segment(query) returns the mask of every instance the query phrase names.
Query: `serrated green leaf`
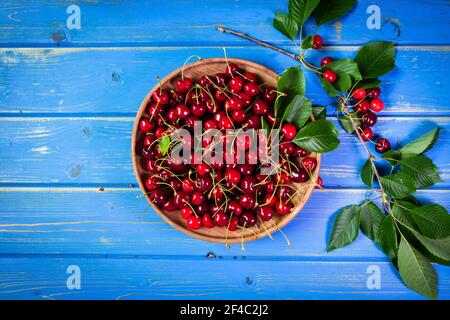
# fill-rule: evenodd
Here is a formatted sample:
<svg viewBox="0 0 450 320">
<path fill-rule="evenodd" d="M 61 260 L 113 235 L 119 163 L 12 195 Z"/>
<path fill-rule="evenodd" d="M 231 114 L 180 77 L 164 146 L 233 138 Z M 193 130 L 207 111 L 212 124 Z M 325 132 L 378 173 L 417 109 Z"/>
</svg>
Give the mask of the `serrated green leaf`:
<svg viewBox="0 0 450 320">
<path fill-rule="evenodd" d="M 357 63 L 362 76 L 364 79 L 375 78 L 379 77 L 392 70 L 395 66 L 395 51 L 394 44 L 391 42 L 380 41 L 382 42 L 373 42 L 361 47 L 354 59 Z"/>
<path fill-rule="evenodd" d="M 416 191 L 415 184 L 414 180 L 408 176 L 400 173 L 392 174 L 387 176 L 381 177 L 379 182 L 381 183 L 385 190 L 391 197 L 398 198 L 402 198 L 409 195 L 410 193 L 414 193 Z"/>
<path fill-rule="evenodd" d="M 337 117 L 339 122 L 342 127 L 347 133 L 351 134 L 355 132 L 355 127 L 354 129 L 352 122 L 351 124 L 351 120 L 346 116 L 344 116 L 342 117 L 339 116 Z"/>
<path fill-rule="evenodd" d="M 329 242 L 327 250 L 329 251 L 346 246 L 355 240 L 358 235 L 359 231 L 359 227 L 361 219 L 361 210 L 360 206 L 354 205 L 344 208 L 343 208 L 336 218 L 333 228 L 332 234 Z"/>
<path fill-rule="evenodd" d="M 356 86 L 356 88 L 360 88 L 367 89 L 376 88 L 380 87 L 381 83 L 381 82 L 379 79 L 375 78 L 371 79 L 368 79 L 360 81 Z"/>
<path fill-rule="evenodd" d="M 401 160 L 401 154 L 399 151 L 395 150 L 390 150 L 384 153 L 383 152 L 382 158 L 387 160 L 390 164 L 394 166 L 398 164 L 398 161 Z"/>
<path fill-rule="evenodd" d="M 282 117 L 281 121 L 291 122 L 295 124 L 297 128 L 302 128 L 310 118 L 312 114 L 312 102 L 304 96 L 296 95 L 286 109 Z"/>
<path fill-rule="evenodd" d="M 277 12 L 273 21 L 273 26 L 287 37 L 292 40 L 294 40 L 298 32 L 298 26 L 296 22 L 287 14 Z"/>
<path fill-rule="evenodd" d="M 381 225 L 382 221 L 384 220 L 385 216 L 376 204 L 371 201 L 367 201 L 361 205 L 361 228 L 364 234 L 370 239 L 377 243 L 380 243 L 379 236 L 379 232 Z"/>
<path fill-rule="evenodd" d="M 365 184 L 370 187 L 372 187 L 373 186 L 374 174 L 373 168 L 370 160 L 367 160 L 362 168 L 361 173 L 361 178 L 364 183 Z"/>
<path fill-rule="evenodd" d="M 336 73 L 338 74 L 338 79 L 343 75 L 347 75 L 354 79 L 355 80 L 360 80 L 362 79 L 360 71 L 357 63 L 349 58 L 345 58 L 347 59 L 338 60 L 331 62 L 327 64 L 321 68 L 321 71 L 328 70 L 326 69 L 332 70 Z"/>
<path fill-rule="evenodd" d="M 278 91 L 284 93 L 285 95 L 278 98 L 275 103 L 275 109 L 274 111 L 276 116 L 283 115 L 285 109 L 294 98 L 296 95 L 305 96 L 305 77 L 303 71 L 298 67 L 291 67 L 286 69 L 282 76 L 279 78 L 277 88 Z"/>
<path fill-rule="evenodd" d="M 337 19 L 341 17 L 347 13 L 355 4 L 356 0 L 321 0 L 319 5 L 315 9 L 313 14 L 315 18 L 317 26 L 320 26 L 326 23 Z"/>
<path fill-rule="evenodd" d="M 397 231 L 392 217 L 388 215 L 384 217 L 384 218 L 380 225 L 378 237 L 380 245 L 383 250 L 389 258 L 390 260 L 394 260 L 397 256 L 398 246 Z"/>
<path fill-rule="evenodd" d="M 307 150 L 315 152 L 322 153 L 329 152 L 335 149 L 339 146 L 338 131 L 334 124 L 332 122 L 325 120 L 317 120 L 309 123 L 299 131 L 293 141 L 297 145 Z"/>
<path fill-rule="evenodd" d="M 342 74 L 338 74 L 338 76 L 337 80 L 333 83 L 334 87 L 340 92 L 343 93 L 347 93 L 345 92 L 349 91 L 352 86 L 352 82 L 351 78 L 348 74 L 340 73 Z"/>
<path fill-rule="evenodd" d="M 411 230 L 413 234 L 426 249 L 434 256 L 447 262 L 450 262 L 450 237 L 445 238 L 441 239 L 433 239 L 426 237 L 415 231 Z"/>
<path fill-rule="evenodd" d="M 320 0 L 290 0 L 289 3 L 289 14 L 300 26 L 304 24 L 313 11 L 317 6 L 319 4 Z"/>
<path fill-rule="evenodd" d="M 400 172 L 409 176 L 414 179 L 416 184 L 416 188 L 426 188 L 431 186 L 438 182 L 442 182 L 439 175 L 437 167 L 434 164 L 430 159 L 424 156 L 415 156 L 400 161 L 401 168 Z"/>
<path fill-rule="evenodd" d="M 320 82 L 323 88 L 331 97 L 335 97 L 338 96 L 338 93 L 334 86 L 326 80 L 322 78 L 321 80 L 320 78 Z"/>
<path fill-rule="evenodd" d="M 305 49 L 310 49 L 312 47 L 313 43 L 313 37 L 311 36 L 307 36 L 309 37 L 304 38 L 302 42 L 302 49 L 307 50 Z"/>
<path fill-rule="evenodd" d="M 441 128 L 437 127 L 424 135 L 406 145 L 399 150 L 403 158 L 413 157 L 414 156 L 419 155 L 428 150 L 432 148 L 439 136 L 439 132 Z"/>
<path fill-rule="evenodd" d="M 404 201 L 396 201 L 392 207 L 392 213 L 395 218 L 401 222 L 401 224 L 405 225 L 412 229 L 417 230 L 418 230 L 418 228 L 412 217 L 411 211 L 415 208 L 416 208 L 416 206 L 408 202 Z"/>
<path fill-rule="evenodd" d="M 416 223 L 420 230 L 423 235 L 433 239 L 444 238 L 450 236 L 450 217 L 446 209 L 440 205 L 434 204 L 430 204 L 415 208 L 411 212 L 412 218 Z"/>
<path fill-rule="evenodd" d="M 402 236 L 398 253 L 398 266 L 401 277 L 407 286 L 413 290 L 431 299 L 437 299 L 437 276 L 435 271 L 430 262 L 403 237 Z"/>
<path fill-rule="evenodd" d="M 171 140 L 169 135 L 165 135 L 165 136 L 160 139 L 158 146 L 160 151 L 164 156 L 167 153 L 170 145 Z"/>
<path fill-rule="evenodd" d="M 312 111 L 313 117 L 314 115 L 315 120 L 322 120 L 326 119 L 327 108 L 323 106 L 313 106 Z"/>
</svg>

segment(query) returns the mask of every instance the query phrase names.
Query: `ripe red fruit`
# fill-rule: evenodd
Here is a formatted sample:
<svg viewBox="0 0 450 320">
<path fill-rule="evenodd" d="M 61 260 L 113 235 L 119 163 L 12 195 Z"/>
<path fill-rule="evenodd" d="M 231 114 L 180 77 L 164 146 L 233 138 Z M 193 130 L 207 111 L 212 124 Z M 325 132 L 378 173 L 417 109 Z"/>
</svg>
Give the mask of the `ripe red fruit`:
<svg viewBox="0 0 450 320">
<path fill-rule="evenodd" d="M 379 112 L 383 110 L 384 106 L 384 104 L 382 100 L 378 99 L 375 99 L 371 101 L 370 105 L 370 109 L 375 112 Z"/>
<path fill-rule="evenodd" d="M 246 114 L 245 110 L 239 109 L 241 110 L 236 110 L 232 112 L 232 118 L 235 122 L 239 123 L 243 123 L 244 122 L 246 118 Z"/>
<path fill-rule="evenodd" d="M 255 207 L 256 202 L 255 199 L 254 195 L 244 193 L 244 194 L 241 195 L 239 199 L 239 204 L 245 209 L 249 210 Z"/>
<path fill-rule="evenodd" d="M 168 104 L 170 99 L 169 95 L 167 91 L 162 89 L 158 89 L 153 93 L 152 97 L 155 102 L 160 105 L 164 105 Z"/>
<path fill-rule="evenodd" d="M 167 195 L 164 190 L 160 189 L 156 189 L 151 193 L 149 197 L 150 201 L 157 205 L 161 207 L 165 202 L 167 199 Z"/>
<path fill-rule="evenodd" d="M 327 69 L 326 71 L 325 69 L 323 76 L 329 83 L 333 83 L 337 80 L 337 76 L 335 72 L 331 70 Z"/>
<path fill-rule="evenodd" d="M 222 91 L 218 89 L 215 92 L 215 99 L 218 101 L 223 102 L 227 100 L 228 98 L 226 94 Z"/>
<path fill-rule="evenodd" d="M 177 90 L 182 93 L 189 91 L 189 89 L 191 89 L 193 85 L 192 81 L 190 78 L 186 77 L 182 78 L 177 79 L 176 84 Z"/>
<path fill-rule="evenodd" d="M 236 231 L 239 223 L 239 218 L 235 216 L 233 216 L 229 221 L 228 226 L 228 230 L 231 231 Z"/>
<path fill-rule="evenodd" d="M 366 93 L 365 89 L 361 88 L 354 90 L 352 94 L 352 97 L 356 99 L 362 99 L 366 97 Z"/>
<path fill-rule="evenodd" d="M 241 181 L 240 183 L 240 187 L 241 189 L 244 193 L 253 194 L 256 192 L 256 185 L 258 182 L 256 178 L 252 176 L 244 176 Z"/>
<path fill-rule="evenodd" d="M 202 222 L 201 218 L 194 216 L 192 216 L 187 219 L 187 227 L 192 230 L 196 230 L 200 228 L 202 226 Z"/>
<path fill-rule="evenodd" d="M 143 142 L 144 147 L 148 147 L 151 146 L 156 139 L 154 135 L 150 134 L 148 135 L 146 135 Z"/>
<path fill-rule="evenodd" d="M 204 163 L 201 163 L 196 166 L 196 170 L 199 175 L 202 176 L 208 175 L 211 171 L 211 169 L 209 165 L 203 162 Z"/>
<path fill-rule="evenodd" d="M 225 173 L 225 178 L 227 182 L 231 184 L 235 184 L 239 182 L 241 178 L 241 175 L 239 171 L 235 169 L 227 169 Z"/>
<path fill-rule="evenodd" d="M 313 41 L 312 48 L 315 49 L 321 49 L 323 44 L 323 40 L 321 36 L 319 35 L 314 35 L 313 37 Z"/>
<path fill-rule="evenodd" d="M 372 140 L 373 136 L 373 131 L 368 127 L 366 127 L 362 129 L 360 127 L 359 131 L 360 130 L 361 137 L 363 141 L 367 141 Z"/>
<path fill-rule="evenodd" d="M 371 88 L 366 90 L 367 92 L 367 96 L 372 99 L 376 99 L 380 97 L 381 92 L 380 88 Z"/>
<path fill-rule="evenodd" d="M 194 215 L 194 212 L 192 208 L 188 206 L 187 206 L 180 208 L 180 213 L 183 218 L 186 219 L 187 219 L 193 215 Z"/>
<path fill-rule="evenodd" d="M 248 94 L 253 97 L 254 96 L 256 96 L 260 91 L 260 90 L 257 84 L 253 82 L 248 82 L 244 84 L 244 92 Z"/>
<path fill-rule="evenodd" d="M 240 206 L 239 201 L 235 200 L 232 200 L 228 203 L 227 210 L 228 211 L 233 214 L 237 216 L 241 215 L 243 211 L 243 209 L 241 205 Z"/>
<path fill-rule="evenodd" d="M 268 105 L 264 100 L 260 99 L 259 99 L 255 101 L 253 105 L 253 112 L 258 115 L 263 115 L 267 114 L 269 110 L 269 106 Z"/>
<path fill-rule="evenodd" d="M 275 210 L 271 207 L 266 205 L 258 208 L 257 213 L 260 218 L 264 221 L 268 221 L 269 220 L 275 215 Z"/>
<path fill-rule="evenodd" d="M 281 131 L 283 135 L 286 140 L 291 140 L 296 136 L 297 132 L 297 130 L 294 124 L 291 123 L 287 123 L 283 125 Z"/>
<path fill-rule="evenodd" d="M 150 176 L 152 177 L 147 178 L 145 182 L 145 186 L 147 190 L 151 191 L 157 189 L 158 186 L 157 185 L 160 180 L 157 176 Z"/>
<path fill-rule="evenodd" d="M 321 177 L 319 176 L 316 181 L 316 184 L 315 189 L 323 189 L 323 181 Z"/>
<path fill-rule="evenodd" d="M 251 104 L 252 100 L 252 96 L 249 94 L 244 92 L 240 92 L 238 95 L 239 99 L 242 101 L 243 105 L 243 106 L 247 106 Z"/>
<path fill-rule="evenodd" d="M 245 212 L 239 217 L 240 223 L 241 226 L 245 228 L 250 227 L 256 224 L 257 221 L 256 218 L 253 214 L 249 212 Z"/>
<path fill-rule="evenodd" d="M 229 76 L 231 77 L 232 76 L 240 70 L 238 69 L 240 69 L 238 65 L 234 63 L 228 63 L 226 67 L 225 73 Z"/>
<path fill-rule="evenodd" d="M 294 168 L 291 173 L 292 179 L 294 182 L 298 183 L 302 183 L 308 180 L 309 180 L 310 177 L 307 171 L 303 168 L 296 169 Z"/>
<path fill-rule="evenodd" d="M 202 225 L 208 228 L 213 228 L 215 225 L 213 218 L 212 219 L 211 214 L 207 213 L 203 215 L 202 220 Z"/>
<path fill-rule="evenodd" d="M 194 116 L 200 117 L 204 116 L 206 112 L 206 108 L 205 104 L 200 102 L 201 103 L 194 103 L 191 107 L 191 111 Z"/>
<path fill-rule="evenodd" d="M 390 140 L 388 140 L 384 138 L 378 138 L 376 141 L 376 143 L 375 147 L 376 151 L 380 153 L 384 153 L 390 150 L 391 149 L 391 145 L 389 141 Z"/>
<path fill-rule="evenodd" d="M 310 172 L 314 171 L 317 166 L 317 160 L 311 157 L 306 157 L 302 159 L 302 165 L 304 169 Z"/>
<path fill-rule="evenodd" d="M 264 99 L 270 102 L 276 101 L 275 100 L 277 96 L 277 93 L 275 88 L 269 86 L 264 89 L 263 95 Z"/>
<path fill-rule="evenodd" d="M 225 104 L 226 108 L 233 110 L 233 111 L 241 109 L 243 106 L 243 102 L 237 97 L 233 97 L 229 99 L 228 99 Z"/>
<path fill-rule="evenodd" d="M 361 100 L 356 103 L 355 103 L 354 107 L 353 107 L 355 111 L 359 113 L 363 113 L 369 110 L 370 104 L 367 100 Z"/>
<path fill-rule="evenodd" d="M 185 178 L 182 182 L 182 190 L 185 192 L 191 193 L 192 192 L 195 190 L 195 185 L 194 181 L 189 178 Z"/>
<path fill-rule="evenodd" d="M 281 201 L 277 203 L 275 207 L 276 213 L 280 215 L 284 215 L 289 214 L 292 210 L 293 209 L 292 205 L 283 201 Z"/>
<path fill-rule="evenodd" d="M 364 125 L 368 127 L 374 126 L 377 122 L 377 118 L 376 114 L 369 110 L 361 115 L 361 120 Z"/>
<path fill-rule="evenodd" d="M 145 133 L 149 132 L 153 128 L 155 124 L 154 123 L 152 124 L 148 118 L 142 118 L 139 123 L 140 132 L 141 131 Z"/>
<path fill-rule="evenodd" d="M 202 204 L 205 200 L 205 196 L 201 192 L 197 191 L 193 193 L 192 192 L 191 199 L 191 203 L 196 206 L 198 206 Z"/>
<path fill-rule="evenodd" d="M 214 221 L 217 226 L 223 226 L 227 225 L 229 220 L 229 216 L 226 214 L 220 211 L 218 211 L 214 216 Z"/>
<path fill-rule="evenodd" d="M 247 72 L 244 74 L 245 81 L 246 80 L 250 82 L 256 82 L 257 80 L 256 74 L 255 76 L 253 73 Z"/>
<path fill-rule="evenodd" d="M 190 110 L 187 106 L 183 104 L 178 104 L 175 109 L 177 117 L 180 119 L 184 119 L 188 117 L 190 114 Z"/>
<path fill-rule="evenodd" d="M 242 90 L 243 86 L 245 81 L 243 77 L 239 76 L 233 76 L 235 77 L 230 80 L 229 85 L 230 89 L 234 92 L 238 92 Z"/>
<path fill-rule="evenodd" d="M 324 66 L 331 62 L 333 62 L 333 59 L 331 57 L 327 56 L 323 58 L 320 63 L 322 67 L 323 66 Z"/>
</svg>

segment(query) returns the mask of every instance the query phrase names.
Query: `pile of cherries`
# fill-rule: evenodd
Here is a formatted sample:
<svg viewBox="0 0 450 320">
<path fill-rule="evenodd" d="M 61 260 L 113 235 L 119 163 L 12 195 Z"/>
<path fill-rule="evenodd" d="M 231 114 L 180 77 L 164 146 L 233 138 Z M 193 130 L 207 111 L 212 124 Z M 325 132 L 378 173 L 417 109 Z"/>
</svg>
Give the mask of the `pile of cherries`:
<svg viewBox="0 0 450 320">
<path fill-rule="evenodd" d="M 379 98 L 382 91 L 378 88 L 372 88 L 366 89 L 360 88 L 353 90 L 352 94 L 353 102 L 353 108 L 356 113 L 361 124 L 357 129 L 359 131 L 361 138 L 365 141 L 372 141 L 374 134 L 372 128 L 377 122 L 378 119 L 376 114 L 384 109 L 384 102 Z M 386 152 L 391 149 L 391 145 L 388 139 L 382 138 L 378 138 L 375 143 L 375 148 L 377 152 L 382 153 Z M 333 70 L 328 69 L 324 71 L 323 77 L 330 83 L 334 83 L 338 77 Z M 332 57 L 326 56 L 321 61 L 321 67 L 333 61 Z"/>
<path fill-rule="evenodd" d="M 189 161 L 177 162 L 171 161 L 170 153 L 163 153 L 159 147 L 161 139 L 178 128 L 184 128 L 193 133 L 195 121 L 202 121 L 203 133 L 211 129 L 217 129 L 224 133 L 228 129 L 261 129 L 263 120 L 271 127 L 278 128 L 280 124 L 274 116 L 274 104 L 279 94 L 275 88 L 263 84 L 254 73 L 247 72 L 234 63 L 228 63 L 225 72 L 201 76 L 197 81 L 182 75 L 176 81 L 175 90 L 159 87 L 153 94 L 145 113 L 139 123 L 139 132 L 136 152 L 141 155 L 142 177 L 149 199 L 160 208 L 167 211 L 177 211 L 186 221 L 187 227 L 194 230 L 204 227 L 226 227 L 230 231 L 247 228 L 270 220 L 277 215 L 288 215 L 295 206 L 293 200 L 297 192 L 293 183 L 313 183 L 320 188 L 323 180 L 319 177 L 313 182 L 311 178 L 317 166 L 317 161 L 308 151 L 294 144 L 291 140 L 296 136 L 298 127 L 291 123 L 281 123 L 279 147 L 280 160 L 273 175 L 264 175 L 260 173 L 261 166 L 268 165 L 259 160 L 251 161 L 249 153 L 245 153 L 245 164 L 221 162 L 194 161 L 194 157 Z M 213 142 L 204 135 L 200 138 L 203 150 L 210 147 Z M 234 147 L 248 149 L 248 140 L 244 140 L 244 145 Z M 193 149 L 194 141 L 182 141 Z M 224 134 L 222 138 L 224 144 L 229 137 Z"/>
</svg>

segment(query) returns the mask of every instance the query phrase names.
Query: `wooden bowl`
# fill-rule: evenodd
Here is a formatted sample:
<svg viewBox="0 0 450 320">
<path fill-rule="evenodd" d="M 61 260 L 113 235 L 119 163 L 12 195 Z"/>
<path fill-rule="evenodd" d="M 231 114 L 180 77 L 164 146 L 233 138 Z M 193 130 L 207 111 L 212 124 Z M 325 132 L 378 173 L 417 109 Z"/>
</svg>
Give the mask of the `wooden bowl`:
<svg viewBox="0 0 450 320">
<path fill-rule="evenodd" d="M 276 231 L 284 226 L 296 216 L 301 210 L 309 198 L 314 188 L 314 184 L 310 181 L 306 183 L 294 184 L 299 192 L 294 199 L 295 207 L 291 213 L 286 215 L 277 215 L 271 220 L 265 223 L 265 229 L 261 226 L 259 222 L 254 226 L 243 231 L 239 229 L 234 232 L 227 231 L 227 227 L 219 227 L 209 228 L 203 227 L 197 230 L 191 230 L 187 228 L 185 220 L 181 216 L 179 211 L 168 212 L 159 208 L 152 203 L 147 195 L 145 195 L 146 199 L 156 212 L 167 222 L 176 229 L 198 239 L 219 243 L 235 243 L 251 241 L 264 237 Z M 140 118 L 147 114 L 147 108 L 151 101 L 152 94 L 160 87 L 158 83 L 147 95 L 141 104 L 135 120 L 132 136 L 132 159 L 135 174 L 144 195 L 146 193 L 143 179 L 147 173 L 144 164 L 144 160 L 140 153 L 136 152 L 136 143 L 139 147 L 145 135 L 138 130 Z M 220 72 L 225 72 L 227 61 L 223 58 L 213 58 L 198 61 L 185 66 L 183 71 L 184 75 L 194 80 L 198 80 L 201 76 L 206 74 L 211 75 Z M 229 58 L 228 61 L 238 64 L 241 68 L 256 75 L 268 86 L 277 87 L 278 74 L 263 66 L 247 60 Z M 161 80 L 162 87 L 170 89 L 175 88 L 175 80 L 180 77 L 182 68 L 178 68 Z M 321 156 L 313 153 L 312 156 L 317 159 L 317 167 L 312 176 L 312 181 L 316 181 L 319 173 Z"/>
</svg>

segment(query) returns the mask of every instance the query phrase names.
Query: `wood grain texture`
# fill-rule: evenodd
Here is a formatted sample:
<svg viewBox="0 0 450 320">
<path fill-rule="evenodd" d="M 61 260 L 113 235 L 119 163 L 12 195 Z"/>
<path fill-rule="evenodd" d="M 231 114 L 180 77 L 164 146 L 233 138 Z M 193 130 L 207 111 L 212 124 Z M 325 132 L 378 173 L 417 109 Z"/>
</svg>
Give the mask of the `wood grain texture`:
<svg viewBox="0 0 450 320">
<path fill-rule="evenodd" d="M 262 0 L 258 1 L 243 0 L 235 1 L 206 0 L 200 1 L 187 1 L 183 0 L 169 1 L 115 1 L 101 2 L 85 0 L 77 1 L 81 11 L 81 30 L 67 30 L 66 25 L 66 8 L 73 3 L 62 0 L 51 1 L 41 0 L 31 2 L 23 0 L 3 0 L 0 18 L 0 43 L 8 45 L 29 45 L 66 46 L 118 44 L 173 45 L 214 45 L 249 44 L 239 39 L 226 36 L 215 31 L 218 24 L 248 32 L 254 36 L 277 43 L 289 43 L 287 39 L 272 27 L 272 22 L 275 12 L 287 12 L 287 1 Z M 448 1 L 443 0 L 384 1 L 360 0 L 350 14 L 339 21 L 322 26 L 318 31 L 326 37 L 326 44 L 361 44 L 373 39 L 394 40 L 400 44 L 449 44 L 449 25 Z M 381 10 L 381 29 L 369 30 L 366 25 L 367 10 L 370 5 L 378 5 Z M 310 35 L 315 29 L 314 22 L 305 24 L 305 32 Z"/>
<path fill-rule="evenodd" d="M 0 183 L 53 183 L 76 184 L 92 184 L 98 187 L 110 184 L 124 184 L 137 183 L 132 170 L 130 149 L 132 129 L 134 118 L 103 118 L 99 117 L 85 118 L 30 118 L 14 118 L 0 118 L 0 152 L 2 156 L 2 170 L 0 170 Z M 375 131 L 390 139 L 394 145 L 398 140 L 405 144 L 437 126 L 443 127 L 440 138 L 435 148 L 427 153 L 437 164 L 444 182 L 437 185 L 438 189 L 449 185 L 450 164 L 448 156 L 443 150 L 450 148 L 450 118 L 420 118 L 398 117 L 396 118 L 380 118 Z M 321 172 L 326 187 L 364 187 L 358 173 L 366 160 L 363 148 L 355 143 L 355 138 L 345 133 L 339 127 L 341 144 L 338 149 L 323 156 Z M 338 127 L 339 123 L 333 120 Z"/>
<path fill-rule="evenodd" d="M 173 70 L 181 67 L 187 58 L 195 54 L 204 58 L 224 57 L 222 47 L 174 48 L 128 48 L 112 48 L 0 49 L 0 113 L 26 114 L 33 113 L 54 115 L 61 113 L 99 115 L 108 114 L 133 116 L 145 95 L 157 83 L 156 76 L 163 77 Z M 382 97 L 386 103 L 385 114 L 425 113 L 429 115 L 448 115 L 450 111 L 450 103 L 448 97 L 450 83 L 447 76 L 450 72 L 450 51 L 440 47 L 417 49 L 403 47 L 398 49 L 396 62 L 397 68 L 383 78 Z M 227 52 L 228 57 L 246 59 L 263 65 L 280 74 L 287 67 L 296 65 L 294 60 L 264 48 L 252 47 L 228 47 Z M 310 72 L 306 72 L 307 84 L 307 96 L 316 104 L 328 105 L 335 102 L 324 93 L 317 77 Z M 308 58 L 318 65 L 321 57 L 328 55 L 338 58 L 353 57 L 358 48 L 352 47 L 339 47 L 312 53 Z M 297 52 L 294 46 L 285 48 Z"/>
</svg>

